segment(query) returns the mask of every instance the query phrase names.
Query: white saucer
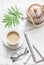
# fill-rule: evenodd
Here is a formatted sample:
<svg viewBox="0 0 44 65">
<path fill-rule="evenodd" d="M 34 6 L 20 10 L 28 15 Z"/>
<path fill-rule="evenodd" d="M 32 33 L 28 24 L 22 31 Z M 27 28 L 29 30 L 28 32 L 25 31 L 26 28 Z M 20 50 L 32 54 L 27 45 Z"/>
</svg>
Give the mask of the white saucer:
<svg viewBox="0 0 44 65">
<path fill-rule="evenodd" d="M 4 46 L 5 46 L 10 49 L 17 49 L 21 47 L 24 43 L 23 34 L 19 33 L 21 34 L 21 38 L 17 46 L 13 45 L 15 46 L 12 46 L 8 45 L 7 40 L 6 42 L 6 37 L 5 37 L 3 42 Z"/>
<path fill-rule="evenodd" d="M 7 42 L 3 42 L 4 46 L 5 46 L 9 49 L 16 49 L 14 50 L 21 48 L 24 42 L 19 44 L 17 47 L 10 47 L 5 43 Z"/>
</svg>

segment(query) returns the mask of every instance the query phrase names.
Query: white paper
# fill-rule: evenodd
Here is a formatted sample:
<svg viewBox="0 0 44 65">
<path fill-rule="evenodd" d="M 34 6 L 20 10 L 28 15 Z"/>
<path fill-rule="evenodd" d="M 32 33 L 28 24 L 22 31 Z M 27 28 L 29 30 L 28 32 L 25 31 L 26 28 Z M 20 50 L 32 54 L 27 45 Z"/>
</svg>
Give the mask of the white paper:
<svg viewBox="0 0 44 65">
<path fill-rule="evenodd" d="M 33 44 L 40 53 L 43 57 L 44 59 L 44 26 L 42 26 L 42 27 L 34 29 L 34 30 L 27 32 L 28 37 L 31 45 L 33 48 Z M 37 56 L 40 54 L 36 54 L 38 53 L 34 51 L 36 50 L 33 49 L 35 56 L 37 59 L 38 60 L 39 60 L 41 59 Z"/>
</svg>

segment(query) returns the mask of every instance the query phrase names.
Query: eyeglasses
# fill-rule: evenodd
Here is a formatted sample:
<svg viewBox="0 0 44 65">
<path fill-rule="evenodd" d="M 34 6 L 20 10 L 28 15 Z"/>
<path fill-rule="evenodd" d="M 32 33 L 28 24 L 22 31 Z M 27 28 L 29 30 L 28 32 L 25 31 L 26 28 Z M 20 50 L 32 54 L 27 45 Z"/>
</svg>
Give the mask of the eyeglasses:
<svg viewBox="0 0 44 65">
<path fill-rule="evenodd" d="M 22 56 L 27 55 L 25 54 L 29 53 L 29 51 L 26 47 L 24 51 L 23 53 L 22 51 L 22 54 L 20 49 L 20 54 L 18 53 L 13 53 L 11 57 L 9 58 L 12 59 L 13 62 L 17 60 Z"/>
</svg>

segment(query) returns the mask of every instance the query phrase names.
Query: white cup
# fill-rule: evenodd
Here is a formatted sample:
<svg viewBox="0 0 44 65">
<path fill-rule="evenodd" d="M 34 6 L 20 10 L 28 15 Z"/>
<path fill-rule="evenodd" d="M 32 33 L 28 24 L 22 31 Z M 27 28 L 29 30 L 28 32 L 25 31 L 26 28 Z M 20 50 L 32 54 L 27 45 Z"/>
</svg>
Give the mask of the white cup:
<svg viewBox="0 0 44 65">
<path fill-rule="evenodd" d="M 5 38 L 6 41 L 4 42 L 5 46 L 11 49 L 16 49 L 20 47 L 23 43 L 22 33 L 21 35 L 21 33 L 17 31 L 12 30 L 8 32 L 7 31 Z M 15 43 L 12 43 L 8 38 L 8 36 L 12 33 L 16 33 L 17 34 L 19 38 L 18 39 Z"/>
<path fill-rule="evenodd" d="M 20 37 L 19 33 L 15 31 L 12 31 L 8 33 L 7 36 L 7 40 L 10 45 L 17 45 L 19 41 Z"/>
</svg>

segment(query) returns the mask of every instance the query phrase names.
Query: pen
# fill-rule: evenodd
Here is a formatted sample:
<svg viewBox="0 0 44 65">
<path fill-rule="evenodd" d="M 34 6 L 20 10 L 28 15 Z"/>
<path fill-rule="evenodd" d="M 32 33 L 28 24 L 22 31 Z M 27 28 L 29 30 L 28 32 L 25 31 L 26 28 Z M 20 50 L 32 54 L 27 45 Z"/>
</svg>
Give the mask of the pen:
<svg viewBox="0 0 44 65">
<path fill-rule="evenodd" d="M 36 64 L 36 59 L 32 48 L 30 44 L 29 40 L 26 33 L 24 33 L 25 38 L 27 42 L 29 48 L 34 61 Z"/>
</svg>

